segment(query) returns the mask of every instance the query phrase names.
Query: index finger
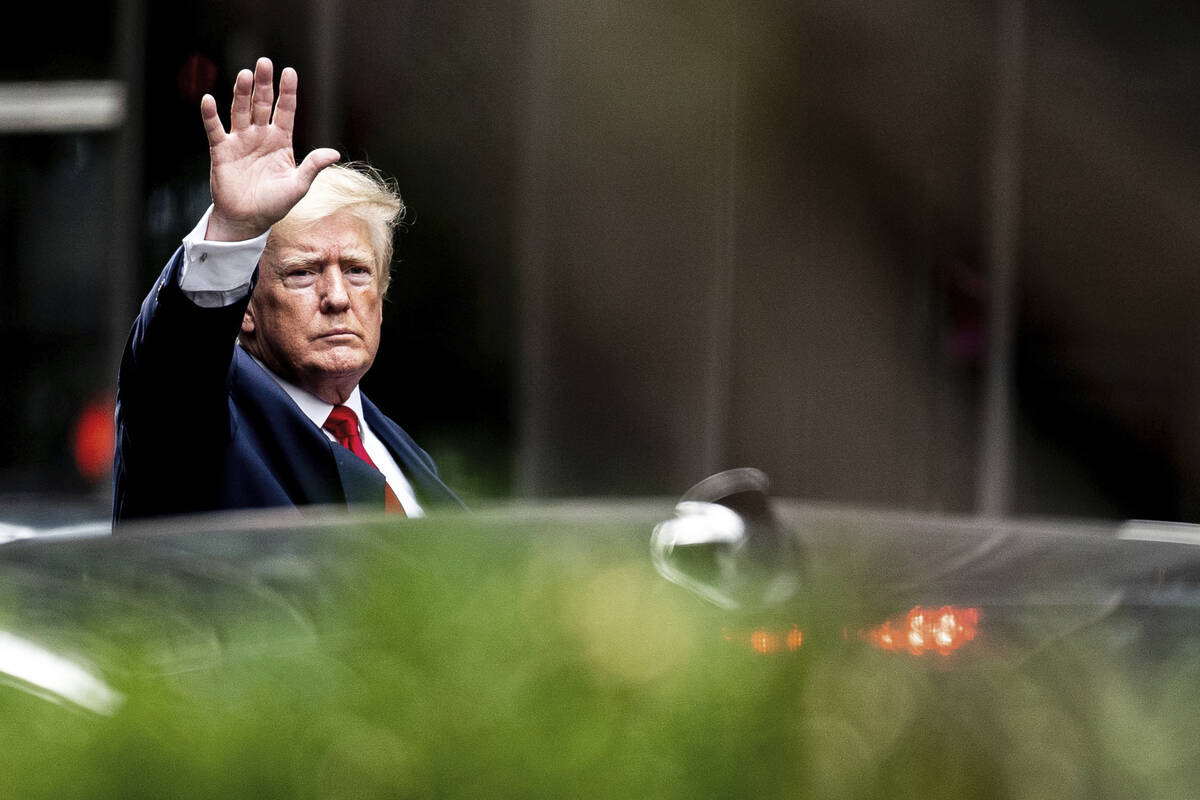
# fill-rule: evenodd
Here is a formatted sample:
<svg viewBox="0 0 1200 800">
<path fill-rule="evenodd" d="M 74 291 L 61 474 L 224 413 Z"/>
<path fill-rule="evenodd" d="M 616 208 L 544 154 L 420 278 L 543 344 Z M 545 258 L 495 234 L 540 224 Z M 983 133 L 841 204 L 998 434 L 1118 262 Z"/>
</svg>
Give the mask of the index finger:
<svg viewBox="0 0 1200 800">
<path fill-rule="evenodd" d="M 285 67 L 281 74 L 279 84 L 279 94 L 274 113 L 273 124 L 286 133 L 291 134 L 293 130 L 297 101 L 298 75 L 292 67 Z"/>
</svg>

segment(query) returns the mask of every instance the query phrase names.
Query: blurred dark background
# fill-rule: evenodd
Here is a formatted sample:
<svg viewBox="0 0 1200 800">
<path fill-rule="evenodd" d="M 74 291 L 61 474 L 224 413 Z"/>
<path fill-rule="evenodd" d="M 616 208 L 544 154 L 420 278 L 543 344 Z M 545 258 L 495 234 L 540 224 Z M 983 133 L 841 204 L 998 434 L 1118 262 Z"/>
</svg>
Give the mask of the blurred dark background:
<svg viewBox="0 0 1200 800">
<path fill-rule="evenodd" d="M 105 435 L 120 348 L 138 301 L 207 204 L 207 152 L 197 104 L 207 90 L 226 108 L 234 74 L 261 53 L 300 72 L 299 152 L 329 144 L 396 177 L 408 205 L 379 359 L 365 388 L 436 457 L 449 482 L 474 503 L 509 497 L 677 494 L 705 475 L 728 466 L 757 466 L 773 476 L 775 493 L 820 501 L 966 513 L 1200 519 L 1200 336 L 1195 319 L 1200 234 L 1191 222 L 1200 190 L 1200 6 L 1065 0 L 746 3 L 735 0 L 465 3 L 364 0 L 211 0 L 202 4 L 122 1 L 14 10 L 0 37 L 0 326 L 9 351 L 0 444 L 1 490 L 108 500 Z"/>
</svg>

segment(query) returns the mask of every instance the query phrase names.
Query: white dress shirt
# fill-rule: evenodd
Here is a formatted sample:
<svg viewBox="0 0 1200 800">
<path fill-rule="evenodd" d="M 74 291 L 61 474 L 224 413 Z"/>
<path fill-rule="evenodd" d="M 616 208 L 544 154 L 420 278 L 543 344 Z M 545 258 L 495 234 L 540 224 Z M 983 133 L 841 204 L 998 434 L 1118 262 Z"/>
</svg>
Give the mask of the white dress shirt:
<svg viewBox="0 0 1200 800">
<path fill-rule="evenodd" d="M 184 255 L 179 286 L 189 299 L 198 306 L 210 308 L 227 306 L 245 297 L 250 290 L 250 280 L 267 242 L 269 231 L 253 239 L 241 242 L 217 242 L 204 239 L 212 209 L 211 205 L 196 226 L 183 240 Z M 352 409 L 358 417 L 361 437 L 364 447 L 410 517 L 424 516 L 411 485 L 385 445 L 371 430 L 363 414 L 360 388 L 356 385 L 344 405 Z M 303 413 L 333 442 L 337 439 L 322 427 L 334 406 L 280 377 L 255 357 L 255 359 L 292 399 Z"/>
</svg>

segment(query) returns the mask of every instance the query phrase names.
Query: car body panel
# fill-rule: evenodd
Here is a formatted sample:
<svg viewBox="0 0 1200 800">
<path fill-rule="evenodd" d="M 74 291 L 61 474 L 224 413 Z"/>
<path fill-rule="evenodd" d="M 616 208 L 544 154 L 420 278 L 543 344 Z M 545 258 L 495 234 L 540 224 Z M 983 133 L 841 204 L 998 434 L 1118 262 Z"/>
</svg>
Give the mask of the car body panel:
<svg viewBox="0 0 1200 800">
<path fill-rule="evenodd" d="M 1197 607 L 1198 548 L 1186 541 L 1148 541 L 1154 530 L 1102 523 L 999 523 L 779 503 L 779 517 L 797 551 L 794 592 L 786 598 L 721 608 L 659 576 L 651 562 L 650 531 L 674 512 L 671 500 L 505 507 L 418 521 L 322 514 L 242 515 L 143 523 L 113 537 L 14 541 L 0 551 L 0 796 L 11 797 L 947 797 L 1178 797 L 1200 784 L 1195 748 L 1200 681 L 1200 614 Z M 977 609 L 978 635 L 949 655 L 880 649 L 871 642 L 871 629 L 916 607 Z M 784 646 L 761 648 L 762 635 L 777 636 Z"/>
</svg>

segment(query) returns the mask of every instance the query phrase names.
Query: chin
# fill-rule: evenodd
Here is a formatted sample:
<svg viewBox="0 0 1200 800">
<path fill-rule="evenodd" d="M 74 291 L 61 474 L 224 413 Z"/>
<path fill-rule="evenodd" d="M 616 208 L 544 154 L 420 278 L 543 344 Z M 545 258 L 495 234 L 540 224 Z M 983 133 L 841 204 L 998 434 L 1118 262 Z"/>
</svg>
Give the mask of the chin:
<svg viewBox="0 0 1200 800">
<path fill-rule="evenodd" d="M 343 378 L 356 375 L 360 376 L 366 372 L 370 364 L 358 360 L 352 361 L 348 361 L 329 362 L 323 363 L 314 367 L 313 372 L 330 377 Z"/>
<path fill-rule="evenodd" d="M 320 358 L 314 360 L 310 367 L 311 371 L 333 377 L 342 377 L 365 374 L 371 365 L 372 359 L 359 352 L 341 354 L 337 353 L 326 353 Z"/>
</svg>

